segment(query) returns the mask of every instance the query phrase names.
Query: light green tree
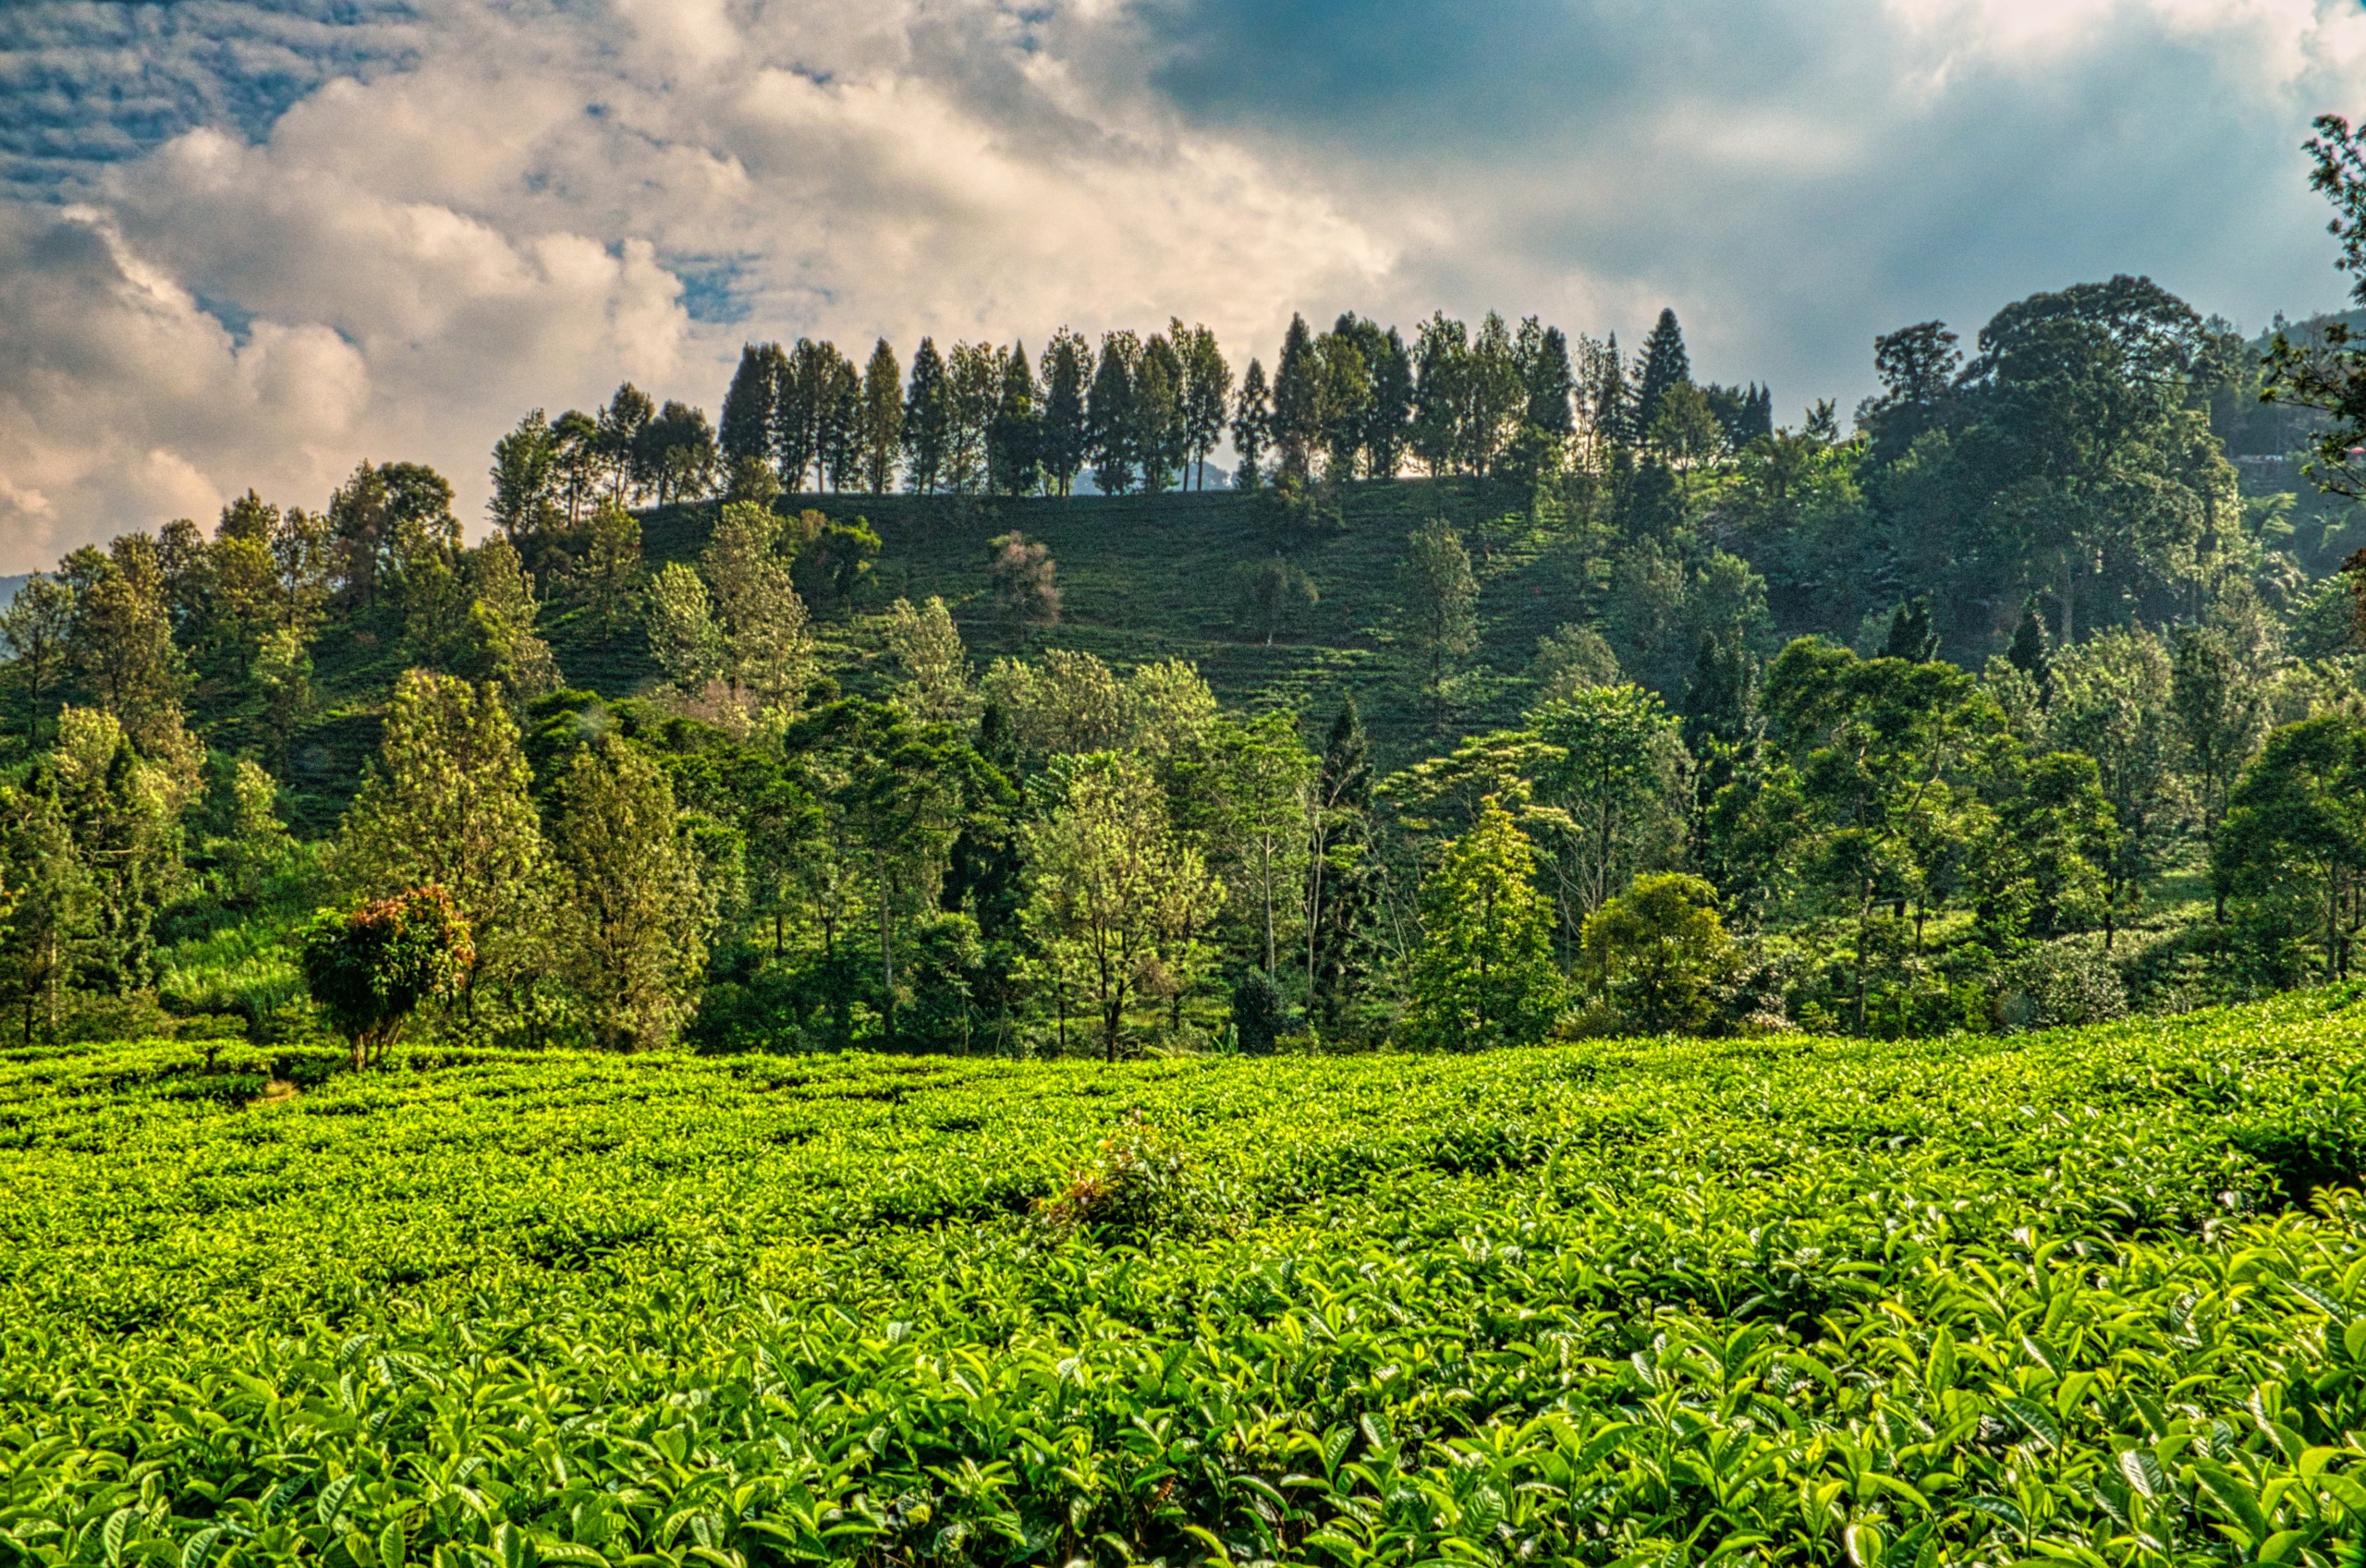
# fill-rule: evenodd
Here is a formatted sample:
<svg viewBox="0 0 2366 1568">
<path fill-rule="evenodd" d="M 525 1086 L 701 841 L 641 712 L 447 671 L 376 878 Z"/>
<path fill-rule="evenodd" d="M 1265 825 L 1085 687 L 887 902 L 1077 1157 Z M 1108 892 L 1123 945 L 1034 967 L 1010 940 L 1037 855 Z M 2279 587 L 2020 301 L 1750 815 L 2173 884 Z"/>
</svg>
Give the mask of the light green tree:
<svg viewBox="0 0 2366 1568">
<path fill-rule="evenodd" d="M 1022 921 L 1044 955 L 1055 983 L 1082 992 L 1099 1021 L 1105 1061 L 1117 1060 L 1128 1007 L 1138 999 L 1177 996 L 1195 980 L 1207 961 L 1197 937 L 1224 902 L 1222 884 L 1210 874 L 1199 851 L 1175 832 L 1158 784 L 1140 760 L 1105 752 L 1079 760 L 1057 808 L 1023 833 L 1031 895 Z"/>
<path fill-rule="evenodd" d="M 447 889 L 473 935 L 475 960 L 467 990 L 471 1004 L 485 982 L 512 987 L 530 982 L 546 958 L 554 889 L 548 853 L 530 792 L 531 776 L 508 705 L 495 687 L 479 688 L 457 677 L 414 670 L 399 678 L 385 715 L 379 756 L 341 825 L 330 856 L 330 870 L 343 888 L 360 898 L 382 898 L 431 883 Z"/>
<path fill-rule="evenodd" d="M 667 1045 L 694 1012 L 716 912 L 698 876 L 695 856 L 684 842 L 673 790 L 657 764 L 615 735 L 602 735 L 578 752 L 555 790 L 555 852 L 566 886 L 560 926 L 563 971 L 589 1013 L 595 1036 L 605 1048 L 647 1049 Z"/>
<path fill-rule="evenodd" d="M 1558 1013 L 1566 988 L 1552 954 L 1553 914 L 1534 884 L 1534 855 L 1508 811 L 1489 797 L 1473 830 L 1455 844 L 1421 888 L 1423 937 L 1408 968 L 1405 1038 L 1416 1046 L 1461 1051 L 1534 1043 L 1543 1038 Z"/>
<path fill-rule="evenodd" d="M 646 599 L 647 634 L 652 657 L 665 673 L 673 688 L 684 697 L 698 698 L 721 679 L 726 664 L 725 635 L 713 617 L 712 598 L 701 576 L 689 566 L 672 562 L 656 574 Z"/>
<path fill-rule="evenodd" d="M 976 719 L 979 702 L 961 636 L 942 597 L 931 596 L 918 611 L 905 599 L 896 600 L 888 613 L 884 637 L 901 671 L 896 694 L 898 704 L 917 720 L 965 727 Z"/>
<path fill-rule="evenodd" d="M 1698 877 L 1675 873 L 1643 876 L 1585 918 L 1579 972 L 1595 1000 L 1603 1032 L 1699 1033 L 1713 1021 L 1717 988 L 1730 978 L 1737 966 L 1737 953 L 1717 912 L 1714 888 Z"/>
</svg>

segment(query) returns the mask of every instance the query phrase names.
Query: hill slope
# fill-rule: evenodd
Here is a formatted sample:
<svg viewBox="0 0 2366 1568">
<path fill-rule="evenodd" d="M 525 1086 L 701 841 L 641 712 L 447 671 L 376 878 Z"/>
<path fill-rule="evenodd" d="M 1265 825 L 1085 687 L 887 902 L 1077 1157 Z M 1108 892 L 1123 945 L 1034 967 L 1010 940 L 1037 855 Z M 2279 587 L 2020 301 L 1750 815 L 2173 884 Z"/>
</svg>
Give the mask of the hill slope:
<svg viewBox="0 0 2366 1568">
<path fill-rule="evenodd" d="M 0 1538 L 30 1561 L 417 1562 L 1033 1562 L 1133 1558 L 1499 1562 L 1747 1551 L 1778 1562 L 2000 1561 L 2116 1549 L 2134 1527 L 2180 1562 L 2318 1553 L 2361 1512 L 2365 1284 L 2353 1198 L 2309 1217 L 2311 1189 L 2366 1168 L 2366 1102 L 2354 1079 L 2366 1008 L 2344 991 L 2240 1011 L 2015 1041 L 1644 1043 L 1480 1056 L 1172 1061 L 1123 1067 L 930 1059 L 725 1059 L 411 1052 L 380 1074 L 178 1043 L 0 1056 L 0 1180 L 13 1195 L 0 1288 Z"/>
</svg>

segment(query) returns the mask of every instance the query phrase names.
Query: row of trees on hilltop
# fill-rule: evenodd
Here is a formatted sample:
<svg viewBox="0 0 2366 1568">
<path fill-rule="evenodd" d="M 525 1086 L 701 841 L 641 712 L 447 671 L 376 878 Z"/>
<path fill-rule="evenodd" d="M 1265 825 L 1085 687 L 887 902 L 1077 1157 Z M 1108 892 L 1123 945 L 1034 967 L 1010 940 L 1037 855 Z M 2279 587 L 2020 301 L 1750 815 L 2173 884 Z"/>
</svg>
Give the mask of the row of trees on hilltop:
<svg viewBox="0 0 2366 1568">
<path fill-rule="evenodd" d="M 924 337 L 907 369 L 883 338 L 860 368 L 827 340 L 747 345 L 713 428 L 701 410 L 670 402 L 661 410 L 628 383 L 596 413 L 531 414 L 495 447 L 494 518 L 508 529 L 555 517 L 574 524 L 598 496 L 669 501 L 827 492 L 1066 496 L 1085 474 L 1104 494 L 1205 487 L 1209 458 L 1230 439 L 1237 485 L 1394 477 L 1415 466 L 1429 475 L 1489 475 L 1515 458 L 1531 469 L 1577 439 L 1663 445 L 1692 460 L 1773 432 L 1771 395 L 1762 388 L 1695 387 L 1677 318 L 1667 310 L 1631 365 L 1610 339 L 1577 342 L 1529 317 L 1515 328 L 1491 312 L 1474 332 L 1440 313 L 1420 326 L 1413 339 L 1349 312 L 1321 334 L 1294 316 L 1271 373 L 1254 358 L 1238 381 L 1213 332 L 1173 320 L 1164 333 L 1108 332 L 1097 346 L 1064 327 L 1034 359 L 1024 346 L 958 342 L 945 353 Z"/>
</svg>

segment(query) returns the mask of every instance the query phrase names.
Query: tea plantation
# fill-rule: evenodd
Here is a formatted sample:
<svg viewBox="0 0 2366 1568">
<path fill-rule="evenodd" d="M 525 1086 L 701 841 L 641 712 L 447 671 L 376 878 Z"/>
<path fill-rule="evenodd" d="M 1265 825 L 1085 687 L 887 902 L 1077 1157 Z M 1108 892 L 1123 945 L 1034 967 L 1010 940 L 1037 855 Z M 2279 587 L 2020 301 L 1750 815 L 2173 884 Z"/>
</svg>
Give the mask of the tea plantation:
<svg viewBox="0 0 2366 1568">
<path fill-rule="evenodd" d="M 722 1059 L 414 1052 L 368 1075 L 244 1047 L 161 1043 L 6 1054 L 0 1072 L 0 1563 L 359 1568 L 1181 1562 L 1688 1563 L 2354 1562 L 2366 1501 L 2366 1206 L 2336 1185 L 2366 1168 L 2366 1002 L 2342 991 L 2189 1018 L 2015 1040 L 1644 1042 L 1481 1056 L 1165 1061 L 1126 1066 L 871 1057 Z"/>
</svg>

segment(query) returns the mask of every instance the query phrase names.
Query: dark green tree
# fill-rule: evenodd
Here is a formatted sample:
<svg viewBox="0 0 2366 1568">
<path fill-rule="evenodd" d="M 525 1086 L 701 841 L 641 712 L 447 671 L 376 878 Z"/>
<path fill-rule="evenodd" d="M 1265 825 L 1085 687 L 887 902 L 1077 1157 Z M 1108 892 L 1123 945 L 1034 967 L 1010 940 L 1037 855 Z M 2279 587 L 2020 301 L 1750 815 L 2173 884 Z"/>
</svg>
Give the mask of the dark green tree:
<svg viewBox="0 0 2366 1568">
<path fill-rule="evenodd" d="M 1638 432 L 1650 432 L 1663 400 L 1675 386 L 1690 382 L 1689 361 L 1679 323 L 1672 309 L 1664 309 L 1644 344 L 1637 374 L 1631 427 Z"/>
<path fill-rule="evenodd" d="M 905 400 L 901 432 L 908 487 L 916 493 L 932 493 L 937 487 L 947 454 L 951 415 L 946 395 L 945 365 L 932 339 L 924 336 L 914 357 Z"/>
</svg>

